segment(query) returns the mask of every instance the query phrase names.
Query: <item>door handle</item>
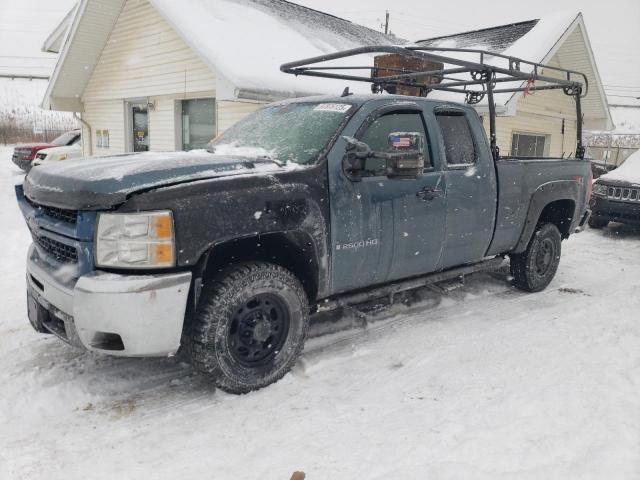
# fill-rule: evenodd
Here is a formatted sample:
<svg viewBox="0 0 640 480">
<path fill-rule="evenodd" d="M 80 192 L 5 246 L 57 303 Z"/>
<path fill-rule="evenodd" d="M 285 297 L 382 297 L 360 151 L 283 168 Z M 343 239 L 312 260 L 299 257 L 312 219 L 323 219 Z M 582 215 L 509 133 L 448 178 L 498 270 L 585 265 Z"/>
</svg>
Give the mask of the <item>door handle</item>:
<svg viewBox="0 0 640 480">
<path fill-rule="evenodd" d="M 430 187 L 425 187 L 415 194 L 419 198 L 426 201 L 429 201 L 439 197 L 444 197 L 444 190 L 436 188 Z"/>
</svg>

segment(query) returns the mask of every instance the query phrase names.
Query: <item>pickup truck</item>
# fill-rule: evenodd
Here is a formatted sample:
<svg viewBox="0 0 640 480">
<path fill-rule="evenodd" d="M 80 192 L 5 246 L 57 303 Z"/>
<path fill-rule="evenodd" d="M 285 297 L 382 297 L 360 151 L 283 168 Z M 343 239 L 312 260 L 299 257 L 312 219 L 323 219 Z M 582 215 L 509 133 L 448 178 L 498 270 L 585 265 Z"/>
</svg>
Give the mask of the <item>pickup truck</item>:
<svg viewBox="0 0 640 480">
<path fill-rule="evenodd" d="M 307 97 L 270 104 L 250 115 L 216 138 L 206 150 L 168 153 L 150 152 L 45 164 L 30 171 L 16 195 L 33 238 L 27 258 L 28 318 L 36 331 L 55 334 L 64 341 L 88 350 L 122 356 L 167 356 L 182 350 L 197 370 L 211 375 L 218 387 L 233 393 L 243 393 L 274 383 L 291 369 L 303 349 L 310 313 L 342 305 L 356 305 L 376 296 L 383 296 L 502 264 L 508 256 L 515 286 L 534 293 L 545 288 L 553 278 L 560 262 L 561 243 L 587 221 L 591 181 L 589 163 L 581 159 L 496 158 L 477 112 L 469 105 L 397 95 L 346 95 Z"/>
<path fill-rule="evenodd" d="M 479 116 L 472 107 L 417 98 L 386 96 L 304 98 L 266 106 L 231 128 L 211 145 L 211 152 L 147 153 L 54 163 L 32 170 L 17 190 L 18 200 L 33 236 L 27 266 L 29 317 L 36 331 L 54 333 L 69 342 L 93 351 L 130 356 L 173 355 L 182 344 L 199 370 L 214 374 L 220 387 L 239 393 L 269 384 L 285 374 L 302 350 L 310 311 L 343 295 L 509 255 L 516 286 L 535 292 L 548 286 L 558 267 L 562 241 L 584 222 L 591 170 L 584 160 L 503 159 L 494 163 Z M 388 168 L 386 158 L 408 143 L 412 150 L 400 150 L 415 157 Z M 372 150 L 368 156 L 357 155 L 365 144 Z"/>
</svg>

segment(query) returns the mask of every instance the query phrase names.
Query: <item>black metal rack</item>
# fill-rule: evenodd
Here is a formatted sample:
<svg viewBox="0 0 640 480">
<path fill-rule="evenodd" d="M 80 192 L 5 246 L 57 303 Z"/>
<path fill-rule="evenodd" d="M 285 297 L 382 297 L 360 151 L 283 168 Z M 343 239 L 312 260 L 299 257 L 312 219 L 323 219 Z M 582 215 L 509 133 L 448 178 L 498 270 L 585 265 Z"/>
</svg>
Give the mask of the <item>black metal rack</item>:
<svg viewBox="0 0 640 480">
<path fill-rule="evenodd" d="M 499 151 L 496 138 L 496 114 L 494 94 L 561 89 L 565 94 L 573 97 L 576 103 L 577 131 L 576 158 L 584 158 L 584 147 L 582 141 L 582 120 L 581 99 L 588 94 L 588 79 L 583 73 L 484 50 L 463 48 L 428 47 L 416 45 L 404 46 L 381 45 L 361 47 L 287 63 L 280 66 L 281 71 L 291 74 L 371 83 L 372 92 L 379 93 L 391 85 L 400 85 L 420 88 L 425 96 L 435 90 L 464 94 L 466 104 L 476 104 L 487 98 L 489 112 L 490 140 L 492 153 L 495 159 L 499 159 Z M 411 57 L 415 57 L 453 67 L 424 71 L 414 71 L 404 68 L 396 70 L 385 67 L 384 71 L 393 71 L 394 75 L 376 76 L 377 67 L 369 65 L 338 66 L 334 65 L 316 65 L 321 63 L 364 54 L 397 54 Z M 477 62 L 445 55 L 447 53 L 466 54 L 472 56 L 478 55 Z M 543 69 L 562 73 L 563 79 L 542 74 Z M 369 75 L 344 74 L 339 71 L 368 71 Z M 421 83 L 420 78 L 438 78 L 440 83 Z M 544 82 L 543 86 L 535 86 L 535 82 Z M 522 71 L 523 67 L 528 67 L 529 71 Z M 500 61 L 506 65 L 500 66 Z M 470 75 L 470 79 L 464 75 Z"/>
</svg>

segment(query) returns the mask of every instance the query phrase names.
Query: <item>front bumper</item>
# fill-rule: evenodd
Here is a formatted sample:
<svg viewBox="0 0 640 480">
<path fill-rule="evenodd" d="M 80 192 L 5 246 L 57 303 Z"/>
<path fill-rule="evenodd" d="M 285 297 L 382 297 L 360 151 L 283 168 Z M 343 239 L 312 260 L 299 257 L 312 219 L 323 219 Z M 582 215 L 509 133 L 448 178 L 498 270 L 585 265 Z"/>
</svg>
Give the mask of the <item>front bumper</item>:
<svg viewBox="0 0 640 480">
<path fill-rule="evenodd" d="M 592 218 L 603 219 L 616 222 L 631 224 L 640 224 L 640 201 L 625 201 L 611 200 L 607 198 L 594 195 L 591 201 Z"/>
<path fill-rule="evenodd" d="M 179 348 L 191 279 L 191 272 L 153 275 L 122 275 L 96 271 L 80 276 L 77 280 L 70 277 L 69 272 L 59 271 L 42 261 L 33 245 L 29 249 L 27 269 L 29 315 L 33 322 L 39 314 L 45 328 L 69 343 L 89 350 L 121 356 L 164 356 L 174 354 Z"/>
</svg>

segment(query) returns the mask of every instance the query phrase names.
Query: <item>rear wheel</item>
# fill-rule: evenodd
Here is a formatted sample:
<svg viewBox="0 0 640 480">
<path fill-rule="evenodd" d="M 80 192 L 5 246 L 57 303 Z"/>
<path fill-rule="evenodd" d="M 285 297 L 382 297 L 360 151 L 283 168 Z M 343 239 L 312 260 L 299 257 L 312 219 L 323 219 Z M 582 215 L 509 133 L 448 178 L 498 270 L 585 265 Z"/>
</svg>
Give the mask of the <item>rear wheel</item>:
<svg viewBox="0 0 640 480">
<path fill-rule="evenodd" d="M 554 224 L 541 224 L 536 229 L 526 249 L 522 254 L 510 254 L 511 273 L 514 278 L 514 284 L 520 289 L 531 292 L 537 292 L 545 289 L 555 276 L 559 264 L 561 252 L 561 233 Z"/>
<path fill-rule="evenodd" d="M 276 265 L 259 262 L 252 262 L 231 267 L 205 286 L 194 323 L 185 335 L 184 345 L 193 364 L 201 372 L 213 375 L 219 388 L 232 393 L 244 393 L 261 388 L 275 382 L 284 376 L 296 362 L 303 348 L 308 325 L 308 304 L 306 295 L 300 281 L 289 271 Z"/>
<path fill-rule="evenodd" d="M 588 219 L 588 223 L 590 227 L 595 229 L 599 229 L 603 228 L 607 226 L 609 222 L 608 220 L 592 216 Z"/>
</svg>

